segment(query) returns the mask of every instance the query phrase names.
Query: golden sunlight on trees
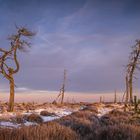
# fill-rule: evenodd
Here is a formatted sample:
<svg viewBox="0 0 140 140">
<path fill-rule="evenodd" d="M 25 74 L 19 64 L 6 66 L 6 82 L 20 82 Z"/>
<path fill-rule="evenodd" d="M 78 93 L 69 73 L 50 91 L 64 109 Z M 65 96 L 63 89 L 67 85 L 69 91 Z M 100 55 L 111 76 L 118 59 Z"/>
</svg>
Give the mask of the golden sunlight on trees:
<svg viewBox="0 0 140 140">
<path fill-rule="evenodd" d="M 2 48 L 0 48 L 0 72 L 8 81 L 9 79 L 10 89 L 9 106 L 8 112 L 9 111 L 13 111 L 14 107 L 14 89 L 15 85 L 14 78 L 14 74 L 16 74 L 19 70 L 20 67 L 19 62 L 17 58 L 17 50 L 21 51 L 25 51 L 26 49 L 26 47 L 30 47 L 30 43 L 25 39 L 31 37 L 35 35 L 36 34 L 23 27 L 19 28 L 17 26 L 17 33 L 9 37 L 10 43 L 9 51 Z"/>
</svg>

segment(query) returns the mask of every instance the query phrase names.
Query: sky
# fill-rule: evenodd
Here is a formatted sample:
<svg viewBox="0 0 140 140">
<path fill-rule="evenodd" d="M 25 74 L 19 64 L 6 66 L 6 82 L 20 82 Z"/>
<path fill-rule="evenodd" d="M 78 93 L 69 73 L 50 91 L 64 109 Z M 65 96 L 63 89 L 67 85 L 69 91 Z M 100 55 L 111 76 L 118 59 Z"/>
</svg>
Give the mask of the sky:
<svg viewBox="0 0 140 140">
<path fill-rule="evenodd" d="M 124 92 L 125 88 L 125 67 L 128 62 L 128 57 L 131 50 L 131 46 L 134 44 L 136 39 L 140 39 L 140 7 L 139 9 L 140 1 L 138 0 L 0 0 L 0 48 L 8 48 L 9 42 L 7 39 L 8 35 L 15 33 L 15 24 L 19 26 L 24 26 L 37 33 L 31 40 L 32 46 L 27 53 L 18 52 L 18 58 L 20 62 L 20 72 L 14 76 L 17 89 L 18 92 L 34 90 L 32 91 L 57 91 L 60 89 L 63 79 L 63 72 L 65 68 L 67 71 L 66 91 L 88 93 L 101 93 L 114 92 L 115 89 L 120 92 Z M 6 91 L 9 87 L 8 81 L 1 76 L 0 79 L 0 92 Z M 138 84 L 140 80 L 134 80 L 135 90 L 139 89 Z M 136 72 L 136 76 L 139 78 L 139 72 Z"/>
</svg>

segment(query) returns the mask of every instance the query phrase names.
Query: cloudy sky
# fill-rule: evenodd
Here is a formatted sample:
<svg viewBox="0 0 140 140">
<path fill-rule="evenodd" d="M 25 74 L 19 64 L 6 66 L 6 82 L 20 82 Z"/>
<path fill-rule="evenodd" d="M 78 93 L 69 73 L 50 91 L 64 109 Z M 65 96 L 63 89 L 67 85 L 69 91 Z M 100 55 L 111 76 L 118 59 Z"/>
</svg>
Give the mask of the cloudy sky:
<svg viewBox="0 0 140 140">
<path fill-rule="evenodd" d="M 140 0 L 0 0 L 0 48 L 8 48 L 9 42 L 6 40 L 7 36 L 15 32 L 15 24 L 21 26 L 25 26 L 38 34 L 31 40 L 32 46 L 28 53 L 17 52 L 20 63 L 20 72 L 15 75 L 15 83 L 19 90 L 29 90 L 56 91 L 60 89 L 63 78 L 63 70 L 67 68 L 67 82 L 66 91 L 84 92 L 113 92 L 115 88 L 117 91 L 124 91 L 125 87 L 124 78 L 125 70 L 125 66 L 128 61 L 128 55 L 130 51 L 130 47 L 135 43 L 135 40 L 140 38 Z M 1 77 L 0 82 L 0 91 L 8 89 L 8 81 Z M 137 89 L 139 80 L 135 80 L 136 87 Z M 140 76 L 137 71 L 137 76 Z"/>
</svg>

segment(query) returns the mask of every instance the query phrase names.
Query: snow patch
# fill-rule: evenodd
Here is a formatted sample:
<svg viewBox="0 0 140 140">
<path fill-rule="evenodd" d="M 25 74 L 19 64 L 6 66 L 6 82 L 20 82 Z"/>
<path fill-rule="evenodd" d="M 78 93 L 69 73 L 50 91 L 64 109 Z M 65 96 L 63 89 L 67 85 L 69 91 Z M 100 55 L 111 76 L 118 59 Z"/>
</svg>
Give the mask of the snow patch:
<svg viewBox="0 0 140 140">
<path fill-rule="evenodd" d="M 60 118 L 64 116 L 69 115 L 72 113 L 82 109 L 82 108 L 73 109 L 71 108 L 66 107 L 62 108 L 54 107 L 50 107 L 46 109 L 44 109 L 42 108 L 34 110 L 30 110 L 27 112 L 22 112 L 21 115 L 27 115 L 27 116 L 32 114 L 33 113 L 37 114 L 41 116 L 41 117 L 43 120 L 43 122 L 46 122 L 54 120 Z M 0 127 L 18 128 L 19 127 L 23 126 L 23 125 L 27 126 L 34 125 L 38 125 L 36 124 L 38 123 L 34 122 L 25 121 L 25 123 L 14 123 L 9 120 L 10 121 L 1 121 L 0 123 Z M 0 114 L 0 116 L 4 117 L 4 116 L 8 117 L 6 116 L 11 117 L 16 117 L 16 113 L 12 112 L 14 113 L 8 113 Z M 43 116 L 41 115 L 40 114 L 41 111 L 47 111 L 51 113 L 53 113 L 56 115 L 48 116 Z"/>
<path fill-rule="evenodd" d="M 103 108 L 98 108 L 98 112 L 97 116 L 100 118 L 104 115 L 108 113 L 113 110 L 112 108 L 102 107 Z"/>
<path fill-rule="evenodd" d="M 41 116 L 41 117 L 43 120 L 43 122 L 46 122 L 54 120 L 59 118 L 61 117 L 55 116 Z"/>
<path fill-rule="evenodd" d="M 0 121 L 0 126 L 7 127 L 9 127 L 18 128 L 20 124 L 18 124 L 6 121 L 7 122 L 3 121 L 1 123 Z"/>
<path fill-rule="evenodd" d="M 26 121 L 24 124 L 25 126 L 36 125 L 38 124 L 34 122 L 32 122 Z"/>
</svg>

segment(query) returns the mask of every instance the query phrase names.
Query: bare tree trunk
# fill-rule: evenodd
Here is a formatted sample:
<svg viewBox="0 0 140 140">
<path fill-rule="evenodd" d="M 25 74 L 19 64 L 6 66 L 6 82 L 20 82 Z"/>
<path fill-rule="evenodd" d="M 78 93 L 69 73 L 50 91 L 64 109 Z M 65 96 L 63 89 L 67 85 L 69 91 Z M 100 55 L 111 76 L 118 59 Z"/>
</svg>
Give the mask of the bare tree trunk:
<svg viewBox="0 0 140 140">
<path fill-rule="evenodd" d="M 63 102 L 64 98 L 64 93 L 62 93 L 62 97 L 61 104 L 63 104 L 64 100 Z"/>
<path fill-rule="evenodd" d="M 133 94 L 132 96 L 133 92 L 133 88 L 132 81 L 132 76 L 129 80 L 129 90 L 130 94 L 129 92 L 130 96 L 130 103 L 133 103 Z"/>
<path fill-rule="evenodd" d="M 10 84 L 10 91 L 9 104 L 9 109 L 8 109 L 11 113 L 14 109 L 14 79 L 12 75 L 9 77 L 11 77 Z"/>
<path fill-rule="evenodd" d="M 128 77 L 126 75 L 126 93 L 125 104 L 129 103 L 128 102 L 129 96 L 129 91 L 128 88 L 129 90 L 128 86 L 129 88 L 128 81 Z"/>
<path fill-rule="evenodd" d="M 102 96 L 100 96 L 100 103 L 102 103 Z"/>
<path fill-rule="evenodd" d="M 64 101 L 64 87 L 62 90 L 62 94 L 61 92 L 62 96 L 61 103 L 62 105 Z"/>
<path fill-rule="evenodd" d="M 63 104 L 64 100 L 65 87 L 66 77 L 66 70 L 64 70 L 64 75 L 63 84 L 61 90 L 61 96 L 62 96 L 61 100 L 61 104 Z"/>
<path fill-rule="evenodd" d="M 117 96 L 116 91 L 115 89 L 114 98 L 114 103 L 117 103 Z"/>
</svg>

